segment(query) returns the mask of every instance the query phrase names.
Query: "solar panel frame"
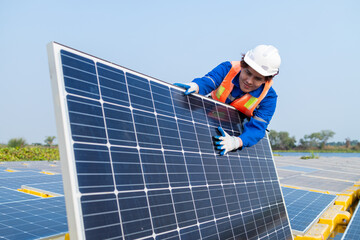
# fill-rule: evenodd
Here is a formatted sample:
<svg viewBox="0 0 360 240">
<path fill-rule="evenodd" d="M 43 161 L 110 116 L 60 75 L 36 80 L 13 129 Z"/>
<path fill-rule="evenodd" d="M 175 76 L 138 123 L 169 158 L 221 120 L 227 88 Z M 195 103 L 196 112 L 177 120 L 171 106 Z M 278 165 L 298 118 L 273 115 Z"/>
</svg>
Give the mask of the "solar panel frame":
<svg viewBox="0 0 360 240">
<path fill-rule="evenodd" d="M 96 113 L 98 110 L 100 116 L 100 103 L 104 106 L 103 115 L 106 110 L 108 115 L 111 115 L 113 111 L 122 112 L 122 114 L 127 114 L 127 109 L 120 106 L 114 106 L 121 100 L 122 105 L 128 103 L 129 99 L 124 98 L 106 99 L 116 104 L 114 105 L 108 105 L 101 97 L 101 88 L 94 87 L 96 84 L 93 75 L 99 76 L 99 81 L 106 82 L 106 76 L 101 75 L 99 68 L 95 68 L 95 73 L 92 69 L 85 73 L 86 77 L 90 79 L 89 82 L 82 82 L 87 91 L 82 92 L 71 86 L 78 83 L 72 83 L 65 86 L 63 81 L 67 81 L 63 71 L 60 51 L 64 49 L 68 52 L 73 53 L 75 52 L 87 67 L 87 65 L 93 65 L 92 58 L 96 59 L 96 63 L 100 68 L 105 69 L 110 65 L 116 68 L 123 70 L 127 78 L 132 78 L 131 86 L 128 82 L 127 91 L 133 93 L 130 96 L 132 102 L 132 106 L 136 106 L 140 111 L 130 106 L 130 109 L 137 121 L 133 121 L 134 127 L 136 126 L 138 139 L 136 139 L 140 146 L 140 148 L 133 144 L 134 149 L 138 149 L 140 154 L 144 159 L 154 154 L 158 156 L 162 156 L 166 158 L 166 151 L 161 146 L 163 139 L 161 139 L 167 135 L 163 134 L 159 137 L 159 139 L 152 134 L 152 129 L 147 125 L 145 129 L 140 124 L 153 120 L 150 113 L 154 114 L 154 106 L 143 102 L 138 102 L 138 99 L 144 96 L 136 96 L 136 91 L 131 89 L 136 89 L 140 83 L 144 88 L 144 84 L 153 84 L 152 88 L 156 89 L 158 87 L 164 86 L 170 89 L 170 93 L 172 96 L 174 110 L 177 115 L 182 116 L 182 119 L 176 118 L 177 124 L 188 131 L 182 131 L 177 133 L 183 139 L 191 140 L 194 136 L 191 133 L 195 126 L 196 131 L 213 131 L 206 134 L 211 136 L 218 134 L 214 128 L 220 125 L 227 130 L 240 134 L 231 121 L 219 121 L 218 117 L 211 120 L 213 122 L 206 122 L 207 126 L 214 126 L 213 130 L 201 128 L 201 124 L 196 124 L 194 121 L 194 117 L 197 113 L 201 116 L 205 116 L 205 119 L 210 119 L 212 118 L 205 114 L 204 109 L 197 109 L 195 104 L 198 97 L 189 96 L 189 101 L 194 103 L 194 105 L 188 105 L 183 109 L 184 105 L 179 101 L 176 102 L 176 94 L 180 95 L 179 90 L 175 91 L 174 90 L 179 88 L 150 77 L 119 66 L 67 47 L 56 43 L 50 43 L 48 46 L 48 52 L 50 72 L 52 81 L 52 86 L 55 108 L 56 109 L 55 114 L 57 122 L 58 137 L 59 141 L 61 159 L 65 160 L 62 164 L 62 168 L 65 193 L 65 199 L 67 208 L 69 231 L 72 239 L 81 239 L 85 238 L 84 232 L 76 231 L 79 229 L 84 229 L 83 217 L 88 218 L 88 223 L 92 222 L 91 215 L 94 214 L 92 207 L 87 207 L 87 203 L 90 206 L 92 202 L 97 201 L 107 193 L 109 204 L 105 206 L 102 213 L 109 212 L 102 215 L 102 217 L 106 218 L 106 214 L 111 214 L 116 207 L 119 208 L 119 204 L 126 206 L 126 199 L 137 199 L 137 202 L 146 201 L 150 209 L 150 214 L 155 214 L 159 211 L 162 211 L 161 206 L 172 203 L 175 208 L 173 194 L 170 194 L 172 183 L 174 187 L 179 187 L 184 182 L 175 177 L 173 178 L 177 180 L 169 180 L 170 187 L 168 189 L 164 186 L 158 185 L 159 181 L 149 176 L 145 190 L 146 196 L 141 192 L 136 192 L 136 191 L 125 193 L 121 192 L 122 188 L 116 184 L 116 188 L 120 188 L 120 192 L 109 185 L 106 185 L 105 182 L 111 182 L 111 179 L 107 179 L 96 178 L 97 181 L 103 181 L 95 191 L 103 195 L 91 194 L 85 195 L 95 189 L 82 188 L 81 178 L 76 176 L 77 170 L 81 169 L 81 162 L 77 165 L 71 160 L 74 159 L 76 154 L 80 154 L 84 149 L 97 148 L 97 153 L 99 154 L 107 148 L 121 152 L 121 147 L 117 146 L 112 146 L 112 144 L 117 145 L 122 141 L 119 135 L 109 133 L 107 137 L 98 130 L 110 126 L 115 123 L 108 119 L 102 124 L 98 124 L 100 128 L 94 128 L 92 124 L 97 121 L 97 114 L 89 116 L 87 126 L 93 135 L 89 137 L 82 135 L 81 129 L 72 128 L 70 118 L 76 119 L 65 111 L 73 107 L 78 113 L 85 114 L 85 112 L 81 113 L 83 107 L 91 107 Z M 260 164 L 249 162 L 250 157 L 258 158 L 257 151 L 264 153 L 263 145 L 258 150 L 256 146 L 253 148 L 245 149 L 240 152 L 232 153 L 243 157 L 243 160 L 249 169 L 255 169 L 255 172 L 243 173 L 245 174 L 249 174 L 250 179 L 253 179 L 254 183 L 250 182 L 243 185 L 248 194 L 252 194 L 255 198 L 259 198 L 258 192 L 256 190 L 257 187 L 263 188 L 264 193 L 266 191 L 264 182 L 261 169 L 265 168 L 268 172 L 271 167 L 273 171 L 266 176 L 270 179 L 272 178 L 277 179 L 275 182 L 280 186 L 274 165 L 268 166 L 260 166 Z M 204 138 L 200 135 L 195 137 L 196 141 L 192 144 L 199 144 L 198 148 L 204 153 L 197 153 L 190 142 L 181 140 L 179 143 L 182 147 L 182 153 L 185 154 L 183 150 L 196 153 L 187 153 L 189 158 L 196 159 L 196 155 L 201 158 L 207 157 L 207 164 L 201 166 L 210 168 L 216 166 L 216 168 L 230 168 L 229 158 L 223 157 L 228 161 L 221 161 L 222 165 L 218 165 L 218 156 L 213 154 L 213 150 L 209 152 L 204 143 L 205 141 L 211 141 L 211 138 Z M 194 236 L 201 236 L 201 231 L 196 229 L 189 228 L 181 229 L 176 229 L 177 233 L 170 230 L 174 228 L 174 224 L 180 227 L 180 225 L 177 219 L 166 218 L 171 227 L 167 229 L 165 225 L 156 222 L 156 218 L 152 219 L 149 215 L 154 232 L 153 237 L 157 236 L 154 234 L 167 232 L 168 235 Z M 218 217 L 218 221 L 215 218 L 218 237 L 223 233 L 220 232 L 221 226 L 228 226 L 223 229 L 232 229 L 233 233 L 240 230 L 236 228 L 230 228 L 233 221 L 241 221 L 241 219 L 231 217 L 226 215 L 224 208 L 229 208 L 224 199 L 220 201 L 219 205 L 212 206 L 212 209 L 217 209 L 214 216 Z M 284 204 L 284 200 L 281 194 L 281 189 L 270 189 L 275 195 L 275 190 L 278 190 L 277 196 L 282 198 L 277 200 L 275 196 L 267 196 L 268 202 L 271 197 L 277 203 L 276 205 L 277 211 L 281 212 L 286 215 L 286 222 L 281 222 L 282 233 L 284 238 L 292 238 L 290 231 L 290 227 L 286 211 Z M 222 195 L 225 196 L 225 190 L 216 187 L 216 184 L 223 186 L 222 180 L 230 186 L 232 185 L 230 178 L 235 176 L 219 175 L 214 174 L 206 176 L 206 179 L 210 179 L 214 185 L 203 189 L 204 193 L 208 195 L 214 192 L 223 191 Z M 154 104 L 158 104 L 160 111 L 167 114 L 166 106 L 160 104 L 164 102 L 161 100 L 156 101 L 157 97 L 161 98 L 161 96 L 156 96 L 156 91 L 150 92 L 151 96 L 154 100 Z M 114 171 L 114 166 L 112 163 L 111 166 L 99 165 L 99 166 L 103 172 L 102 176 L 106 176 L 110 168 L 113 173 Z M 215 102 L 216 110 L 223 109 L 227 112 L 228 106 L 218 102 Z M 163 190 L 159 191 L 160 195 L 152 197 L 152 188 L 163 188 Z M 156 118 L 156 124 L 160 127 L 162 121 L 166 121 L 166 116 L 163 115 L 162 117 Z M 248 209 L 248 214 L 244 213 L 244 218 L 242 221 L 247 217 L 253 218 L 252 209 Z M 174 149 L 168 149 L 169 152 L 176 155 L 177 147 L 173 144 Z M 78 105 L 80 98 L 74 95 L 81 96 L 81 101 L 86 103 L 86 105 Z M 255 184 L 257 180 L 262 181 L 264 186 L 258 186 Z M 152 80 L 147 83 L 141 82 L 144 77 Z M 154 159 L 148 159 L 148 167 L 154 163 Z M 81 82 L 82 73 L 78 73 L 77 80 Z M 162 151 L 150 150 L 154 145 Z M 123 196 L 116 201 L 117 197 L 110 192 Z M 199 199 L 203 199 L 202 192 L 198 191 Z M 158 197 L 163 195 L 162 200 L 163 202 L 158 203 Z M 115 71 L 113 71 L 121 81 L 121 76 Z M 189 115 L 190 108 L 194 112 L 194 115 Z M 251 234 L 257 234 L 257 229 L 255 228 Z M 256 206 L 262 207 L 260 202 L 256 202 Z M 158 235 L 156 239 L 164 237 L 166 235 Z M 112 181 L 115 182 L 116 175 L 113 175 Z M 164 131 L 167 129 L 159 127 L 160 131 Z M 168 169 L 165 169 L 166 175 L 169 176 Z M 125 234 L 123 228 L 121 228 L 121 234 Z M 206 111 L 211 110 L 207 108 L 206 104 L 204 102 Z M 214 219 L 209 219 L 209 225 Z M 161 83 L 161 86 L 156 86 L 158 82 Z M 120 223 L 123 224 L 127 222 L 123 222 L 120 218 Z M 80 195 L 82 200 L 83 204 L 80 203 Z M 176 142 L 176 138 L 173 137 L 172 140 Z M 268 146 L 268 139 L 261 141 L 267 141 L 266 143 Z M 108 136 L 109 143 L 105 140 Z M 131 141 L 126 145 L 131 146 Z M 97 215 L 99 222 L 101 217 Z M 147 152 L 142 156 L 142 152 Z M 210 165 L 212 160 L 214 165 Z M 275 214 L 275 218 L 280 217 Z M 199 97 L 205 99 L 205 97 L 201 96 Z M 261 224 L 260 218 L 259 220 L 260 222 L 256 224 Z M 121 87 L 119 83 L 117 87 Z M 68 106 L 70 102 L 72 106 Z M 172 138 L 168 138 L 169 142 Z M 199 142 L 199 138 L 203 138 Z M 95 172 L 91 174 L 97 175 Z M 156 177 L 160 177 L 158 173 Z M 235 187 L 232 191 L 236 191 Z M 116 213 L 120 215 L 124 213 Z M 127 216 L 131 218 L 131 214 Z M 280 223 L 278 219 L 276 223 Z M 195 227 L 200 224 L 198 222 Z M 270 237 L 266 235 L 262 237 Z M 183 98 L 182 93 L 180 98 Z M 143 236 L 135 236 L 138 237 L 145 237 Z M 193 125 L 189 124 L 191 121 Z M 271 152 L 271 159 L 273 161 Z M 205 171 L 208 173 L 212 171 Z M 137 187 L 135 185 L 130 187 Z M 173 215 L 170 213 L 163 213 L 168 214 Z M 276 232 L 270 234 L 277 234 Z M 193 156 L 190 154 L 196 154 Z M 260 210 L 259 214 L 262 214 Z M 134 94 L 135 98 L 132 97 Z M 110 162 L 113 163 L 112 159 Z"/>
</svg>

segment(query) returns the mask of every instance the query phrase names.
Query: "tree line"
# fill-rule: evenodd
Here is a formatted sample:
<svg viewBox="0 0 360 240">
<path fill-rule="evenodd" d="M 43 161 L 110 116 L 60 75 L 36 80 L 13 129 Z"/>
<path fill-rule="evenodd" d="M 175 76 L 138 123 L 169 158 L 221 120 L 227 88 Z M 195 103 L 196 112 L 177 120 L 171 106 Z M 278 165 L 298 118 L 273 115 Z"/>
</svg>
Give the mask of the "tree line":
<svg viewBox="0 0 360 240">
<path fill-rule="evenodd" d="M 350 138 L 346 138 L 344 142 L 328 142 L 335 134 L 335 132 L 328 130 L 324 130 L 306 135 L 297 142 L 296 138 L 285 131 L 278 132 L 274 130 L 270 130 L 268 134 L 271 146 L 273 150 L 312 150 L 316 149 L 325 150 L 339 150 L 343 149 L 348 150 L 360 151 L 360 142 L 357 140 L 351 140 Z M 21 138 L 12 138 L 7 142 L 7 147 L 12 148 L 20 148 L 24 147 L 28 145 L 25 139 Z M 44 140 L 44 146 L 50 147 L 54 147 L 55 136 L 47 136 Z M 39 143 L 33 143 L 32 146 L 43 146 L 43 144 Z"/>
<path fill-rule="evenodd" d="M 7 147 L 14 148 L 21 148 L 27 146 L 28 146 L 27 141 L 23 138 L 13 138 L 9 140 L 7 144 Z M 54 144 L 53 144 L 56 137 L 54 136 L 47 136 L 44 141 L 45 145 L 45 146 L 52 147 L 53 147 Z M 37 146 L 41 146 L 44 144 L 38 143 L 34 143 L 32 145 Z"/>
<path fill-rule="evenodd" d="M 13 138 L 9 140 L 7 144 L 0 144 L 0 161 L 23 161 L 54 160 L 60 160 L 58 147 L 54 144 L 55 136 L 47 136 L 44 141 L 45 144 L 37 143 L 27 144 L 27 141 L 23 138 Z"/>
<path fill-rule="evenodd" d="M 287 131 L 282 131 L 278 132 L 274 130 L 270 130 L 269 134 L 268 134 L 270 142 L 272 149 L 277 150 L 317 150 L 315 149 L 324 150 L 349 150 L 360 151 L 360 142 L 356 140 L 351 140 L 350 138 L 346 138 L 344 142 L 328 142 L 335 134 L 335 132 L 328 130 L 321 130 L 320 132 L 316 132 L 306 135 L 297 142 L 295 137 L 290 135 Z"/>
</svg>

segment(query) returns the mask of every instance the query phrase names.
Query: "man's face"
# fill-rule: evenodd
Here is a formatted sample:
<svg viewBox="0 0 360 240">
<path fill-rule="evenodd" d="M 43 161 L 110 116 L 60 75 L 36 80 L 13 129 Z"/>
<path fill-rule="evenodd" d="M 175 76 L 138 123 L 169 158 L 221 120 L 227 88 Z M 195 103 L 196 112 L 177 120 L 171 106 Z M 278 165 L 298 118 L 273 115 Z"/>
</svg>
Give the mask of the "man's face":
<svg viewBox="0 0 360 240">
<path fill-rule="evenodd" d="M 265 77 L 261 75 L 252 68 L 249 66 L 246 68 L 242 68 L 240 73 L 239 80 L 239 84 L 242 91 L 247 93 L 255 90 L 265 83 Z"/>
</svg>

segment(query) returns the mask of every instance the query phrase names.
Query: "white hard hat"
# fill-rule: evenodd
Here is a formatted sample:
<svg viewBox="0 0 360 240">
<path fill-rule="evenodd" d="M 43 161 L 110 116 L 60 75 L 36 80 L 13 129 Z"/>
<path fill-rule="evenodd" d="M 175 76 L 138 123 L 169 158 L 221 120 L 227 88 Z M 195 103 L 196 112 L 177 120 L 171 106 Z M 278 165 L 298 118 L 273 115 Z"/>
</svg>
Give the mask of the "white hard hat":
<svg viewBox="0 0 360 240">
<path fill-rule="evenodd" d="M 260 74 L 264 76 L 272 76 L 278 73 L 279 68 L 281 63 L 281 59 L 279 53 L 278 54 L 278 49 L 271 45 L 259 45 L 253 49 L 249 50 L 246 54 L 244 58 L 244 61 L 252 68 Z"/>
</svg>

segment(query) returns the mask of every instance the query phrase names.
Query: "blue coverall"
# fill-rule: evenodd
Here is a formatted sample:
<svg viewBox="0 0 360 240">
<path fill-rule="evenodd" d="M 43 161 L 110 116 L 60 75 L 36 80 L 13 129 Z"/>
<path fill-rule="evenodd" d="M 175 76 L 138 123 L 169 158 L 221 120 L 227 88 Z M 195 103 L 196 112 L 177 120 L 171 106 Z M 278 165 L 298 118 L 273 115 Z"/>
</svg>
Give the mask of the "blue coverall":
<svg viewBox="0 0 360 240">
<path fill-rule="evenodd" d="M 271 87 L 268 92 L 264 99 L 260 103 L 257 109 L 254 110 L 253 115 L 248 122 L 244 124 L 244 129 L 243 133 L 239 136 L 243 142 L 243 147 L 249 147 L 256 144 L 260 140 L 264 137 L 266 129 L 275 111 L 277 99 L 277 95 L 274 89 Z M 214 90 L 218 88 L 225 77 L 231 68 L 232 67 L 231 63 L 228 61 L 222 63 L 216 67 L 202 78 L 196 78 L 192 81 L 199 86 L 199 94 L 206 95 L 210 93 Z M 245 94 L 240 88 L 239 83 L 239 73 L 233 80 L 234 87 L 225 103 L 229 104 L 237 98 L 239 98 Z M 259 97 L 262 92 L 264 85 L 253 91 L 249 92 L 253 97 Z M 232 100 L 228 99 L 231 98 Z"/>
</svg>

